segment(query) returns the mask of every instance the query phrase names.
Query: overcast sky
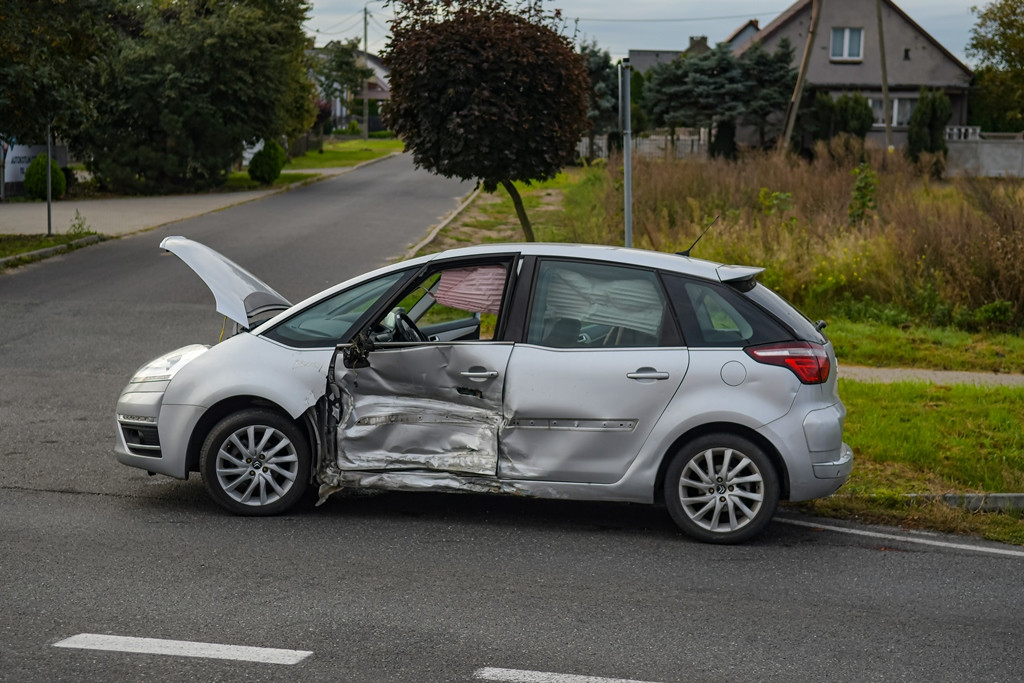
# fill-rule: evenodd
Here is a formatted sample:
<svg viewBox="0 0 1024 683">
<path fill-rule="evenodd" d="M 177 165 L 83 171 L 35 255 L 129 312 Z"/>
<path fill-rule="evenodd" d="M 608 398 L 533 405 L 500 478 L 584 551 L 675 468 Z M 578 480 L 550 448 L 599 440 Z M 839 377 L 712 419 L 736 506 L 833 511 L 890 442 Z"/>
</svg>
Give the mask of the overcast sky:
<svg viewBox="0 0 1024 683">
<path fill-rule="evenodd" d="M 750 19 L 758 19 L 763 27 L 791 4 L 786 0 L 638 0 L 628 3 L 605 0 L 546 0 L 545 5 L 551 8 L 560 8 L 572 27 L 577 26 L 577 37 L 588 42 L 594 40 L 617 59 L 626 55 L 629 49 L 684 50 L 688 45 L 690 36 L 707 36 L 712 45 L 725 39 L 735 29 Z M 313 8 L 306 28 L 320 46 L 332 39 L 363 38 L 363 7 L 368 6 L 370 14 L 368 33 L 370 53 L 377 53 L 387 42 L 387 22 L 392 12 L 379 0 L 312 0 Z M 965 48 L 975 17 L 970 10 L 971 5 L 984 5 L 986 0 L 897 0 L 897 5 L 950 51 L 966 63 Z"/>
</svg>

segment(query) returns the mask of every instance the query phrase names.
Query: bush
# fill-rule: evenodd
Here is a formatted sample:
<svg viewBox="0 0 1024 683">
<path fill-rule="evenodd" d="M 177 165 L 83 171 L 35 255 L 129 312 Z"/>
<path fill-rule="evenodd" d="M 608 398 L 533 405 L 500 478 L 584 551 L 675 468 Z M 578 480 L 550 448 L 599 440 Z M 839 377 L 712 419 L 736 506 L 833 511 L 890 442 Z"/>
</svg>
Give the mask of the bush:
<svg viewBox="0 0 1024 683">
<path fill-rule="evenodd" d="M 945 128 L 951 117 L 951 104 L 947 95 L 940 91 L 929 91 L 922 88 L 915 108 L 911 115 L 909 122 L 907 154 L 916 163 L 936 178 L 941 177 L 945 167 L 945 156 L 948 150 L 945 141 Z"/>
<path fill-rule="evenodd" d="M 286 153 L 280 144 L 273 140 L 265 141 L 263 148 L 254 154 L 248 168 L 248 173 L 250 178 L 265 185 L 270 185 L 278 178 L 286 162 Z"/>
<path fill-rule="evenodd" d="M 27 195 L 32 198 L 45 200 L 47 196 L 46 165 L 46 154 L 40 154 L 33 159 L 25 172 L 25 190 Z M 51 195 L 53 199 L 60 199 L 66 191 L 66 179 L 57 162 L 51 158 L 50 163 Z"/>
<path fill-rule="evenodd" d="M 874 124 L 874 115 L 870 104 L 866 97 L 859 93 L 845 93 L 836 100 L 836 132 L 846 132 L 859 138 L 864 139 Z"/>
</svg>

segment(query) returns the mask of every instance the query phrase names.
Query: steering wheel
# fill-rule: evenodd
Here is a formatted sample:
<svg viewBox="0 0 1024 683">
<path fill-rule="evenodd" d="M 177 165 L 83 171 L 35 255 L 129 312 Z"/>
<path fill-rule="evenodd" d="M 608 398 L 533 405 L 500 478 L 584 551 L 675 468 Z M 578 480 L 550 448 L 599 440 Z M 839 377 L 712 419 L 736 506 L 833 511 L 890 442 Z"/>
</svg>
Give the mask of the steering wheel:
<svg viewBox="0 0 1024 683">
<path fill-rule="evenodd" d="M 400 309 L 396 309 L 393 311 L 395 318 L 395 323 L 393 335 L 395 341 L 412 342 L 425 342 L 429 339 L 419 330 L 405 311 Z"/>
</svg>

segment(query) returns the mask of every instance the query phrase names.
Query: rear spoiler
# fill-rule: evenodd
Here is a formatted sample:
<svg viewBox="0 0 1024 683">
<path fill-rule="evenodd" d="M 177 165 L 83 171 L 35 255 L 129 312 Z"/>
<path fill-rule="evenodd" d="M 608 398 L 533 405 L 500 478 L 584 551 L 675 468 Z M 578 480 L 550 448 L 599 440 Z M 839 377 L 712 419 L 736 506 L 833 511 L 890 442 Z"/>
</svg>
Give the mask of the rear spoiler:
<svg viewBox="0 0 1024 683">
<path fill-rule="evenodd" d="M 726 283 L 738 282 L 746 280 L 752 280 L 766 269 L 762 267 L 731 265 L 722 265 L 717 268 L 716 272 L 721 282 Z"/>
</svg>

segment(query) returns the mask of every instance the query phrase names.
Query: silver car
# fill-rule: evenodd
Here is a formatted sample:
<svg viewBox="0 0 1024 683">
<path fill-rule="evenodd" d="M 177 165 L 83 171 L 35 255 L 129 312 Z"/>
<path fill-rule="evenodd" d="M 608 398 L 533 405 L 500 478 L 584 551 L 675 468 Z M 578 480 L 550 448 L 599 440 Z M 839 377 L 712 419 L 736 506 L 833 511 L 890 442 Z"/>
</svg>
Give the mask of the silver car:
<svg viewBox="0 0 1024 683">
<path fill-rule="evenodd" d="M 348 280 L 295 305 L 221 254 L 183 237 L 167 237 L 160 245 L 190 266 L 213 291 L 218 311 L 235 323 L 235 334 L 213 346 L 189 345 L 149 362 L 136 372 L 116 403 L 116 456 L 123 464 L 182 479 L 197 471 L 213 499 L 234 514 L 267 515 L 284 512 L 305 496 L 354 489 L 496 493 L 595 501 L 663 502 L 682 531 L 702 541 L 728 543 L 750 539 L 767 525 L 780 500 L 796 501 L 831 495 L 850 474 L 854 454 L 842 439 L 845 410 L 837 394 L 836 355 L 820 328 L 756 280 L 761 268 L 718 264 L 684 256 L 599 246 L 519 244 L 458 249 L 398 263 Z"/>
</svg>

